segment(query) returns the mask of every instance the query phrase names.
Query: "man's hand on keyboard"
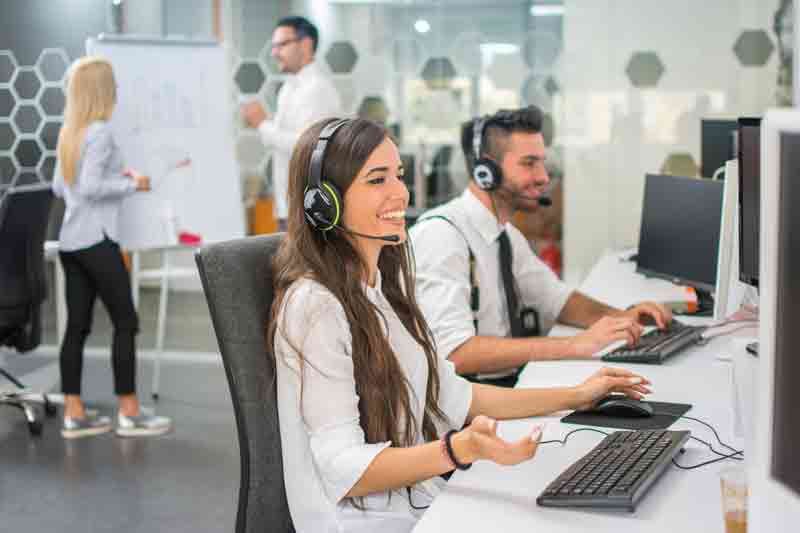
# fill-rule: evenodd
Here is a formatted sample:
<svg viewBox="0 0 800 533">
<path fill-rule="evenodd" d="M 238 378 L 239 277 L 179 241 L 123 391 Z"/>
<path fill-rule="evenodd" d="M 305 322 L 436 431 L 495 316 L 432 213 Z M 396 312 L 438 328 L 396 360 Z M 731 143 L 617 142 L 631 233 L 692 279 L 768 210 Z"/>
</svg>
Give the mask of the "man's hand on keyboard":
<svg viewBox="0 0 800 533">
<path fill-rule="evenodd" d="M 643 302 L 630 307 L 626 311 L 622 311 L 614 316 L 631 318 L 641 325 L 650 325 L 654 324 L 660 329 L 665 329 L 672 319 L 672 313 L 668 308 L 661 304 L 653 302 Z"/>
<path fill-rule="evenodd" d="M 574 408 L 580 410 L 592 408 L 597 401 L 615 392 L 622 393 L 634 399 L 641 399 L 652 391 L 646 386 L 652 383 L 642 376 L 625 369 L 620 368 L 604 367 L 592 375 L 577 387 L 579 397 Z"/>
<path fill-rule="evenodd" d="M 570 352 L 573 357 L 582 358 L 590 358 L 608 345 L 617 341 L 623 341 L 630 345 L 635 345 L 638 341 L 643 332 L 643 327 L 637 323 L 635 319 L 630 317 L 607 317 L 600 319 L 585 331 L 569 339 Z"/>
</svg>

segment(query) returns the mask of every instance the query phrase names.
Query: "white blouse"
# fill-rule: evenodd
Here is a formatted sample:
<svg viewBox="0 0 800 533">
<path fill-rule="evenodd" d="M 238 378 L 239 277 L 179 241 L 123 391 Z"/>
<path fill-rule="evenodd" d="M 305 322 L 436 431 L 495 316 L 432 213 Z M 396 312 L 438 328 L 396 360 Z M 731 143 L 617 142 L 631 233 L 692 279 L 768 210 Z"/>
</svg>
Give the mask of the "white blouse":
<svg viewBox="0 0 800 533">
<path fill-rule="evenodd" d="M 291 286 L 279 312 L 274 351 L 276 358 L 277 394 L 284 474 L 288 503 L 294 526 L 297 532 L 406 532 L 411 530 L 424 511 L 412 508 L 405 489 L 373 494 L 364 498 L 365 510 L 360 510 L 343 498 L 362 476 L 371 462 L 391 442 L 367 443 L 360 424 L 349 325 L 343 308 L 335 296 L 322 285 L 310 279 L 300 279 Z M 411 413 L 417 421 L 422 421 L 428 375 L 428 366 L 423 350 L 408 332 L 381 291 L 380 272 L 375 287 L 363 286 L 368 299 L 378 307 L 385 317 L 384 330 L 410 385 Z M 451 424 L 436 424 L 439 432 L 461 428 L 466 420 L 472 397 L 471 383 L 456 375 L 452 362 L 439 358 L 440 393 L 439 404 Z M 439 477 L 414 485 L 411 492 L 413 506 L 422 507 L 429 505 L 445 482 Z M 301 351 L 305 360 L 301 395 L 300 364 L 296 349 Z M 420 435 L 417 445 L 425 441 Z"/>
</svg>

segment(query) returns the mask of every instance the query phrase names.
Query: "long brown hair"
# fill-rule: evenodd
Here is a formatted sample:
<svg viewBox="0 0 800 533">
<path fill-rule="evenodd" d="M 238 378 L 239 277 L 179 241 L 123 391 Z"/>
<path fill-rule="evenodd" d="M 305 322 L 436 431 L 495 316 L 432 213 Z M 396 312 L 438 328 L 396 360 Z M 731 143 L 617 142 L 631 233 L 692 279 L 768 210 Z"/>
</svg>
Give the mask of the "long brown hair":
<svg viewBox="0 0 800 533">
<path fill-rule="evenodd" d="M 413 265 L 408 243 L 383 247 L 379 259 L 383 293 L 409 333 L 424 350 L 429 370 L 424 413 L 421 423 L 412 416 L 408 380 L 382 329 L 383 313 L 367 298 L 363 286 L 368 268 L 349 236 L 336 229 L 325 232 L 313 229 L 304 218 L 303 197 L 307 186 L 309 162 L 322 128 L 334 119 L 318 121 L 304 132 L 297 143 L 290 162 L 288 192 L 288 232 L 273 262 L 275 293 L 268 330 L 268 346 L 273 346 L 278 327 L 278 315 L 290 286 L 300 278 L 310 278 L 327 288 L 338 300 L 345 311 L 350 329 L 355 383 L 359 401 L 360 423 L 368 443 L 391 441 L 394 446 L 412 446 L 421 433 L 427 442 L 438 437 L 433 418 L 446 419 L 438 404 L 440 386 L 432 335 L 415 300 Z M 343 196 L 371 154 L 387 137 L 387 129 L 369 120 L 355 119 L 340 127 L 328 144 L 323 165 L 323 176 L 338 187 Z M 302 365 L 305 358 L 294 346 Z"/>
</svg>

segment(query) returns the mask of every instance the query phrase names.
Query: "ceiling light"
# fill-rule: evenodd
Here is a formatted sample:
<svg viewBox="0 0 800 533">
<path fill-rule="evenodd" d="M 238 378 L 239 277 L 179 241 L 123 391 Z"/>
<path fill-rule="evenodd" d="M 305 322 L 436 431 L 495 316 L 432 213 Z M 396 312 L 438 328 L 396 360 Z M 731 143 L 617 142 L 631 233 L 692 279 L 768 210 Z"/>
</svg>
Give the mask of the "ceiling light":
<svg viewBox="0 0 800 533">
<path fill-rule="evenodd" d="M 430 29 L 430 25 L 428 21 L 424 19 L 419 19 L 414 23 L 414 27 L 417 32 L 423 34 L 427 33 Z"/>
<path fill-rule="evenodd" d="M 530 9 L 530 14 L 535 17 L 538 16 L 563 16 L 564 12 L 564 5 L 532 5 Z"/>
</svg>

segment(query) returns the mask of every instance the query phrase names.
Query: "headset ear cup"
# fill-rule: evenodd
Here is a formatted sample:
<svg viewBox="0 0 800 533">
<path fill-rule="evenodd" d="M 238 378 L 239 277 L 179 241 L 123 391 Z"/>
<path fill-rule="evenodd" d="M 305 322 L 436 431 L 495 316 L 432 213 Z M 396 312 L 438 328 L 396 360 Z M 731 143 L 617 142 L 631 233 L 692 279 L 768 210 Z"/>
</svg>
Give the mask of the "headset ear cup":
<svg viewBox="0 0 800 533">
<path fill-rule="evenodd" d="M 304 209 L 306 218 L 313 228 L 323 231 L 329 230 L 338 224 L 341 217 L 341 198 L 335 186 L 323 181 L 320 188 L 316 187 L 311 187 L 307 188 L 304 194 Z"/>
<path fill-rule="evenodd" d="M 476 161 L 472 175 L 474 180 L 480 189 L 487 191 L 498 189 L 502 181 L 502 171 L 498 165 L 493 160 L 486 158 L 481 158 Z"/>
<path fill-rule="evenodd" d="M 330 200 L 328 204 L 328 212 L 329 216 L 327 218 L 331 223 L 325 228 L 322 230 L 328 230 L 339 224 L 341 219 L 343 206 L 343 201 L 337 187 L 333 184 L 327 181 L 321 181 L 322 190 Z"/>
</svg>

